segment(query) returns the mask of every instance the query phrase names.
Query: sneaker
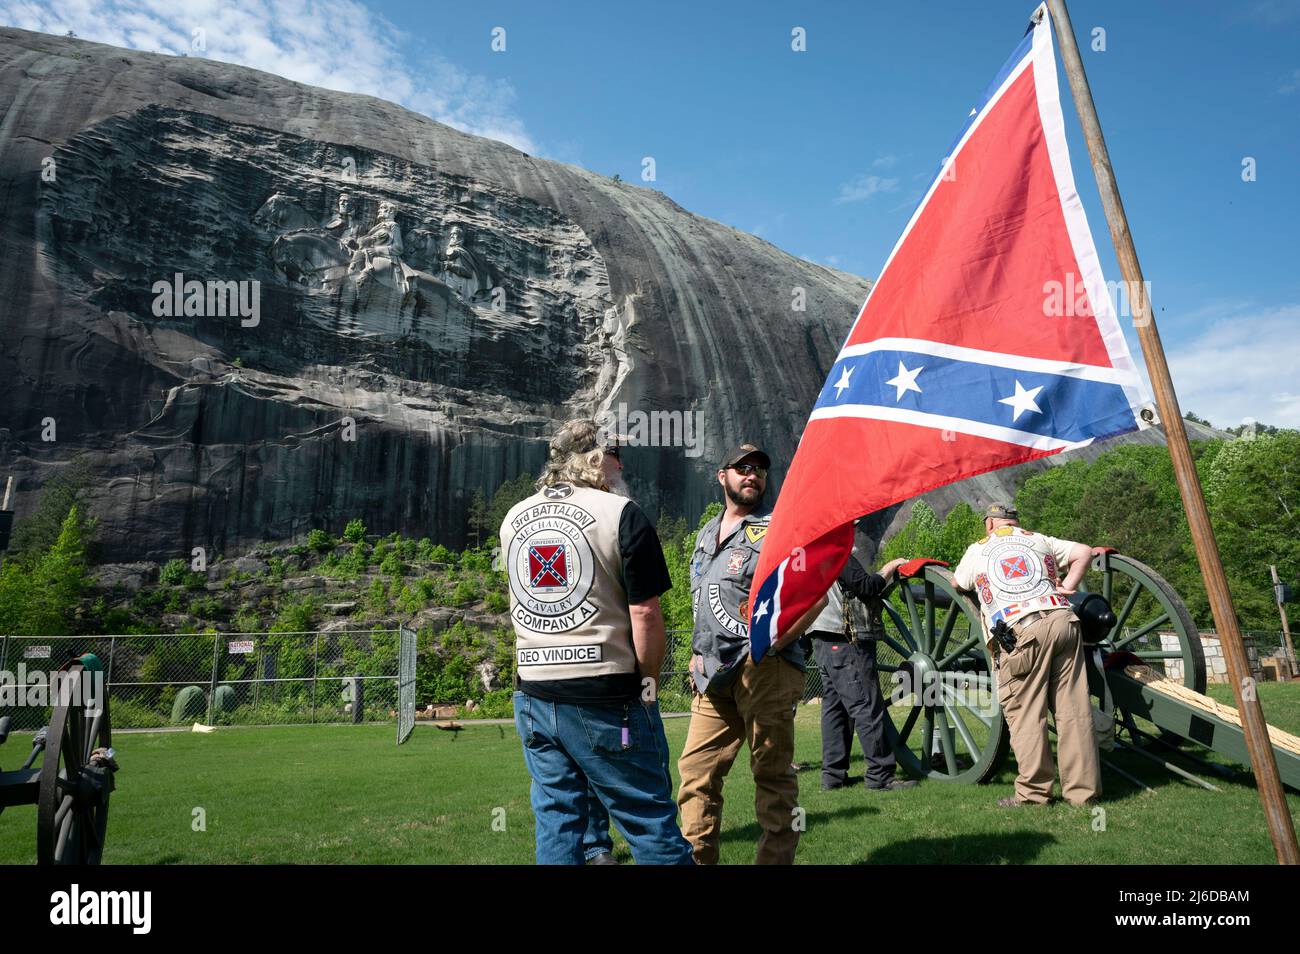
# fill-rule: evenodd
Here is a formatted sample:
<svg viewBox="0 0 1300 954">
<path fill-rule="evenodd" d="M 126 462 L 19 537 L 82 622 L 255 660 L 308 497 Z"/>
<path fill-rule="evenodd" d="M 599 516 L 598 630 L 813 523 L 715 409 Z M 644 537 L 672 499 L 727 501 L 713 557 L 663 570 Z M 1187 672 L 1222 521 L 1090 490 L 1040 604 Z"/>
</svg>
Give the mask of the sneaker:
<svg viewBox="0 0 1300 954">
<path fill-rule="evenodd" d="M 619 863 L 615 858 L 611 852 L 602 852 L 595 855 L 586 861 L 586 865 L 618 865 Z"/>
<path fill-rule="evenodd" d="M 911 788 L 918 784 L 916 780 L 894 777 L 884 784 L 880 785 L 874 785 L 868 782 L 865 787 L 869 790 L 874 791 L 892 791 Z"/>
<path fill-rule="evenodd" d="M 823 780 L 821 784 L 822 791 L 831 791 L 849 787 L 850 783 L 847 781 L 830 782 Z"/>
</svg>

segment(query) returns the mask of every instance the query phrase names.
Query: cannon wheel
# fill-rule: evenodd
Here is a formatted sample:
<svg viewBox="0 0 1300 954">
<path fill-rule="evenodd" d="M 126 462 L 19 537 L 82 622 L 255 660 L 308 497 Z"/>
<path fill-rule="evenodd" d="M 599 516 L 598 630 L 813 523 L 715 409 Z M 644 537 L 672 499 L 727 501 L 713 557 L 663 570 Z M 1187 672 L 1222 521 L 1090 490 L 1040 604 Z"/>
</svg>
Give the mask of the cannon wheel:
<svg viewBox="0 0 1300 954">
<path fill-rule="evenodd" d="M 110 769 L 92 764 L 92 753 L 98 748 L 107 748 L 112 744 L 108 698 L 105 690 L 98 710 L 90 709 L 80 694 L 67 699 L 55 698 L 40 775 L 37 805 L 38 864 L 98 864 L 101 860 L 106 832 L 112 777 Z M 60 669 L 61 678 L 81 679 L 84 672 L 98 668 L 98 660 L 84 656 Z M 93 660 L 88 667 L 83 660 Z"/>
<path fill-rule="evenodd" d="M 885 595 L 885 635 L 878 646 L 877 661 L 882 696 L 890 700 L 900 684 L 894 674 L 909 664 L 918 689 L 887 712 L 896 730 L 895 754 L 899 763 L 912 777 L 943 782 L 972 783 L 986 781 L 999 770 L 1009 749 L 1009 735 L 992 680 L 992 662 L 984 643 L 979 609 L 969 597 L 957 589 L 949 571 L 928 565 L 923 575 L 895 583 Z M 888 599 L 899 593 L 904 604 L 901 612 Z"/>
<path fill-rule="evenodd" d="M 1163 668 L 1163 660 L 1178 659 L 1182 661 L 1182 682 L 1188 688 L 1203 694 L 1206 688 L 1206 665 L 1199 633 L 1184 604 L 1169 583 L 1147 565 L 1117 553 L 1103 550 L 1095 554 L 1089 574 L 1085 580 L 1091 591 L 1098 592 L 1110 602 L 1117 616 L 1117 623 L 1101 645 L 1104 652 L 1121 651 L 1131 652 L 1149 664 Z M 1174 631 L 1180 643 L 1177 651 L 1161 647 L 1158 635 L 1162 631 Z"/>
</svg>

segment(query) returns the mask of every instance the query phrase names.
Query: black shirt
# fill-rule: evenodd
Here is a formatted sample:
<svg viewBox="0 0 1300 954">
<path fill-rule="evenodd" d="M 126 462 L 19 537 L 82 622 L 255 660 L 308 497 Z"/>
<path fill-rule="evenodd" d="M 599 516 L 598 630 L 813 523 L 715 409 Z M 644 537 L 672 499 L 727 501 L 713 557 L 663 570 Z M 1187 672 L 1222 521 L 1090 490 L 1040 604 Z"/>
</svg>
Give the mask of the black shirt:
<svg viewBox="0 0 1300 954">
<path fill-rule="evenodd" d="M 671 581 L 655 526 L 635 503 L 628 503 L 621 512 L 618 535 L 623 585 L 629 604 L 642 603 L 659 596 L 671 588 Z M 622 704 L 638 697 L 642 689 L 642 675 L 638 672 L 584 677 L 562 680 L 518 680 L 519 690 L 537 698 L 556 702 L 580 704 Z"/>
</svg>

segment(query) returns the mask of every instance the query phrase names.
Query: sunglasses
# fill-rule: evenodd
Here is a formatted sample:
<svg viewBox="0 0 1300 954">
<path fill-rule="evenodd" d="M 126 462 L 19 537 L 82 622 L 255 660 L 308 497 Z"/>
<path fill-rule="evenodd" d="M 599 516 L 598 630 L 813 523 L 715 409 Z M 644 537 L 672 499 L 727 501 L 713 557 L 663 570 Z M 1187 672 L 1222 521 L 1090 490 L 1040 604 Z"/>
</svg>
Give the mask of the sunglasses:
<svg viewBox="0 0 1300 954">
<path fill-rule="evenodd" d="M 767 469 L 754 464 L 745 463 L 737 465 L 730 468 L 743 476 L 748 476 L 753 475 L 765 480 L 768 473 Z"/>
<path fill-rule="evenodd" d="M 619 447 L 613 446 L 609 446 L 604 449 L 605 454 L 612 456 L 616 459 L 621 459 Z"/>
</svg>

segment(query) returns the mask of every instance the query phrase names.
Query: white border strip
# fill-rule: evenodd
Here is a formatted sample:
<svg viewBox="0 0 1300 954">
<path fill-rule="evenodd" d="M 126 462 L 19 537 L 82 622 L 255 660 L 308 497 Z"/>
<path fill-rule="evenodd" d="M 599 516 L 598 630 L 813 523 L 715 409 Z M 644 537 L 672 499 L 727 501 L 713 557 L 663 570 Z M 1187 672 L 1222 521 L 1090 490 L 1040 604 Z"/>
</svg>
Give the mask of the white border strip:
<svg viewBox="0 0 1300 954">
<path fill-rule="evenodd" d="M 853 404 L 815 409 L 810 416 L 810 421 L 845 417 L 871 419 L 919 425 L 927 428 L 947 430 L 1043 450 L 1064 450 L 1087 446 L 1093 439 L 1072 443 L 1048 436 L 966 419 L 934 414 L 903 408 L 892 408 L 879 405 Z"/>
<path fill-rule="evenodd" d="M 1124 380 L 1115 381 L 1123 387 L 1129 406 L 1135 409 L 1135 422 L 1140 429 L 1147 426 L 1136 413 L 1137 407 L 1149 403 L 1108 294 L 1096 294 L 1106 286 L 1095 244 L 1073 176 L 1064 126 L 1052 36 L 1045 3 L 1039 6 L 1041 15 L 1034 29 L 1031 53 L 1039 115 L 1068 233 L 1076 261 L 1083 273 L 1080 277 L 1089 297 L 1099 330 L 1113 366 L 1124 374 Z"/>
<path fill-rule="evenodd" d="M 844 348 L 836 360 L 857 357 L 881 351 L 903 351 L 959 361 L 982 364 L 1002 368 L 1062 376 L 1123 386 L 1126 394 L 1133 383 L 1133 375 L 1120 369 L 1077 364 L 1064 365 L 1058 361 L 970 348 L 921 339 L 903 338 L 881 338 Z"/>
</svg>

